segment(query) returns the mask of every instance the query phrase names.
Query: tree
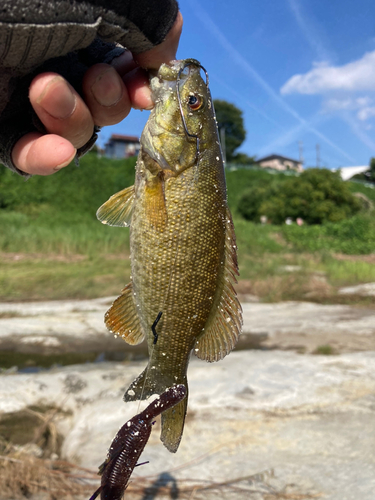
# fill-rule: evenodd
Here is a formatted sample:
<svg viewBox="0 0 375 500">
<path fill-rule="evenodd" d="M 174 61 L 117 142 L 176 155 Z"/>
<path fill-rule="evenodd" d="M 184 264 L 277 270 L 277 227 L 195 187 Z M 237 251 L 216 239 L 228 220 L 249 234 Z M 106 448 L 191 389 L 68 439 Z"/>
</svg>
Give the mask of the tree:
<svg viewBox="0 0 375 500">
<path fill-rule="evenodd" d="M 278 185 L 272 184 L 266 188 L 258 188 L 257 192 L 245 193 L 238 206 L 240 213 L 247 219 L 258 221 L 261 215 L 266 215 L 273 224 L 282 224 L 288 216 L 294 220 L 299 217 L 309 224 L 320 224 L 326 222 L 338 222 L 353 216 L 361 209 L 361 203 L 350 191 L 347 184 L 342 180 L 339 173 L 324 169 L 313 168 L 305 171 L 298 177 L 290 177 Z M 253 197 L 251 202 L 245 199 L 249 195 Z"/>
<path fill-rule="evenodd" d="M 223 100 L 214 100 L 214 104 L 216 115 L 219 132 L 223 127 L 225 131 L 225 148 L 227 161 L 231 161 L 235 160 L 235 150 L 239 148 L 243 142 L 246 136 L 243 119 L 243 112 L 233 104 Z"/>
</svg>

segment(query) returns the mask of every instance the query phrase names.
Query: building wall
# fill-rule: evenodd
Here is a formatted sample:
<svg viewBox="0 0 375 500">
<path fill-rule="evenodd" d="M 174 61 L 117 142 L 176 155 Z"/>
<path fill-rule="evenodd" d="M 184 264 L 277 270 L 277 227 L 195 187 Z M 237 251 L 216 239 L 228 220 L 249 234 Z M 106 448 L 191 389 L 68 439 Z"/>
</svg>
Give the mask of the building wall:
<svg viewBox="0 0 375 500">
<path fill-rule="evenodd" d="M 122 141 L 112 140 L 106 144 L 105 149 L 105 156 L 112 158 L 118 159 L 125 158 L 139 154 L 140 143 L 129 143 Z"/>
<path fill-rule="evenodd" d="M 276 170 L 283 171 L 287 170 L 288 168 L 300 172 L 302 172 L 303 169 L 301 164 L 292 161 L 286 160 L 282 160 L 275 158 L 275 159 L 263 161 L 259 163 L 260 166 L 264 168 L 271 168 Z"/>
</svg>

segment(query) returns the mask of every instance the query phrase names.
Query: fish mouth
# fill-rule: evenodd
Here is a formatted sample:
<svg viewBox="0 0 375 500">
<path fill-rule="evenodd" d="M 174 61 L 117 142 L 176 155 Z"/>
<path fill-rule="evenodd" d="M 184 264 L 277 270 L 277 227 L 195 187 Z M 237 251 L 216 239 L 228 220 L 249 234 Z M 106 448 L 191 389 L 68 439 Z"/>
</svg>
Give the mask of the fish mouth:
<svg viewBox="0 0 375 500">
<path fill-rule="evenodd" d="M 155 105 L 153 110 L 154 118 L 148 121 L 143 131 L 141 139 L 142 149 L 146 153 L 164 170 L 172 170 L 177 172 L 176 165 L 172 165 L 168 162 L 163 153 L 166 153 L 167 158 L 171 158 L 170 150 L 167 153 L 160 149 L 157 138 L 166 134 L 176 139 L 177 144 L 190 143 L 196 147 L 198 154 L 199 140 L 198 136 L 189 133 L 184 117 L 180 99 L 180 93 L 189 80 L 190 75 L 194 72 L 203 70 L 206 74 L 206 86 L 208 83 L 207 73 L 198 60 L 192 59 L 185 59 L 183 60 L 175 60 L 162 64 L 156 75 L 151 78 L 150 83 L 152 95 Z M 184 169 L 194 164 L 196 157 L 184 164 Z M 164 119 L 165 114 L 170 115 L 171 119 L 169 121 Z"/>
<path fill-rule="evenodd" d="M 151 78 L 150 84 L 153 98 L 155 103 L 161 98 L 161 94 L 165 92 L 177 92 L 177 87 L 185 84 L 190 74 L 190 70 L 198 70 L 203 69 L 206 75 L 206 83 L 208 87 L 208 77 L 207 72 L 197 59 L 185 59 L 183 60 L 173 60 L 168 63 L 163 63 L 160 67 L 156 75 Z"/>
</svg>

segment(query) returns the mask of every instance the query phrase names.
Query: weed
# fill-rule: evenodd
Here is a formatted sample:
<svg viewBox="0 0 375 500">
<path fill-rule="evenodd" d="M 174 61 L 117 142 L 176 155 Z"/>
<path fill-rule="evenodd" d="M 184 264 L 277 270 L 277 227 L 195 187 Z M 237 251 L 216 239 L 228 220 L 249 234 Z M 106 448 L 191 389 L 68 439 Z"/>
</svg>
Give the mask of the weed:
<svg viewBox="0 0 375 500">
<path fill-rule="evenodd" d="M 321 345 L 317 347 L 313 353 L 313 354 L 320 355 L 331 355 L 335 354 L 335 350 L 334 349 L 331 345 L 327 344 L 325 345 Z"/>
</svg>

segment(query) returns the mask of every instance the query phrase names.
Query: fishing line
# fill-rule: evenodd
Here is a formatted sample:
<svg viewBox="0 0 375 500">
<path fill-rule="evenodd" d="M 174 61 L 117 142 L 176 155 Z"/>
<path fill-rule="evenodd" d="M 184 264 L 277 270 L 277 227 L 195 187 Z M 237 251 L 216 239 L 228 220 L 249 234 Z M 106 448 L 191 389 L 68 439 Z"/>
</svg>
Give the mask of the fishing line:
<svg viewBox="0 0 375 500">
<path fill-rule="evenodd" d="M 196 157 L 200 156 L 199 155 L 200 140 L 198 135 L 189 133 L 186 122 L 180 94 L 180 86 L 181 76 L 184 70 L 188 67 L 192 65 L 201 68 L 204 72 L 206 76 L 206 86 L 208 90 L 209 79 L 207 70 L 200 64 L 196 61 L 188 61 L 179 70 L 176 82 L 176 89 L 178 102 L 183 125 L 186 135 L 190 138 L 196 138 Z"/>
<path fill-rule="evenodd" d="M 156 327 L 163 313 L 164 312 L 160 311 L 151 327 L 152 332 L 154 336 L 154 340 L 152 346 L 150 356 L 150 363 L 148 364 L 144 383 L 142 389 L 141 395 L 138 406 L 137 413 L 139 413 L 141 401 L 142 401 L 144 391 L 146 382 L 149 372 L 151 365 L 152 356 L 154 351 L 154 348 L 157 342 L 158 338 L 158 334 L 156 331 Z"/>
<path fill-rule="evenodd" d="M 187 199 L 191 188 L 196 183 L 199 172 L 200 152 L 200 141 L 198 135 L 189 133 L 184 113 L 180 92 L 180 87 L 181 75 L 186 68 L 192 65 L 202 69 L 206 77 L 206 85 L 210 99 L 211 97 L 208 85 L 209 83 L 209 78 L 206 69 L 195 61 L 187 61 L 178 73 L 176 83 L 176 91 L 181 117 L 185 133 L 189 141 L 190 138 L 196 139 L 196 158 L 197 162 L 193 177 L 190 182 L 188 182 L 184 171 L 181 175 L 181 178 L 186 184 L 185 192 L 183 194 L 183 199 Z M 164 297 L 163 305 L 154 322 L 151 327 L 152 332 L 154 336 L 154 340 L 150 352 L 150 359 L 146 371 L 145 378 L 142 389 L 137 412 L 139 412 L 141 403 L 143 396 L 147 379 L 151 368 L 154 350 L 158 339 L 158 335 L 156 331 L 156 327 L 161 318 L 163 312 L 166 312 L 165 307 L 166 302 L 169 297 L 171 288 L 172 280 L 176 266 L 177 259 L 179 252 L 179 242 L 175 237 L 177 230 L 176 228 L 172 233 L 170 241 L 172 246 L 175 239 L 177 247 L 171 268 L 167 290 L 167 292 Z"/>
</svg>

